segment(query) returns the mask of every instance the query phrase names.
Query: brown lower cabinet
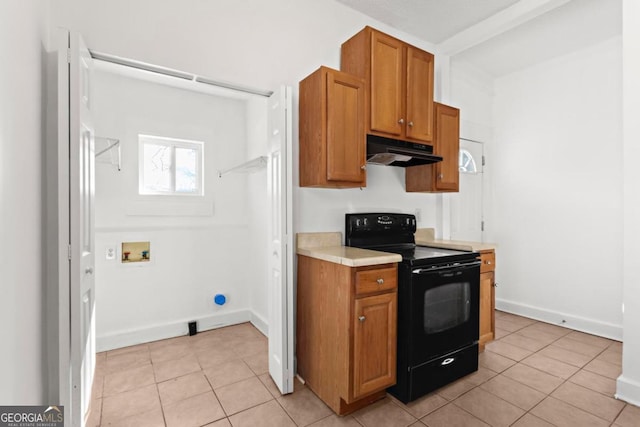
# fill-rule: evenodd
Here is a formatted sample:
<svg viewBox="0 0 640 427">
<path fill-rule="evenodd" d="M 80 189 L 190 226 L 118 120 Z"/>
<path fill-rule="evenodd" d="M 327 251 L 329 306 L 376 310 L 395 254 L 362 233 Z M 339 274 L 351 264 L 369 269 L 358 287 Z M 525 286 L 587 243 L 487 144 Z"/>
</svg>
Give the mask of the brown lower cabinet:
<svg viewBox="0 0 640 427">
<path fill-rule="evenodd" d="M 385 396 L 385 389 L 396 383 L 396 347 L 397 295 L 397 263 L 363 267 L 350 267 L 306 256 L 298 256 L 297 315 L 297 371 L 311 390 L 339 415 L 347 414 Z"/>
<path fill-rule="evenodd" d="M 495 339 L 495 254 L 494 250 L 484 250 L 480 252 L 481 265 L 480 278 L 480 318 L 479 345 L 480 351 L 484 350 L 485 344 Z"/>
</svg>

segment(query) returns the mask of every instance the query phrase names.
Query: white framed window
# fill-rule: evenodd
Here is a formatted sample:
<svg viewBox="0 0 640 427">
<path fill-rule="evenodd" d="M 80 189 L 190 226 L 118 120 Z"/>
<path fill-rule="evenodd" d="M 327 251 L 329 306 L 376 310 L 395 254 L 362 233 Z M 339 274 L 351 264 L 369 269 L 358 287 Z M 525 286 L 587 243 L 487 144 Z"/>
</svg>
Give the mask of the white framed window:
<svg viewBox="0 0 640 427">
<path fill-rule="evenodd" d="M 203 181 L 204 177 L 203 163 L 204 142 L 146 135 L 140 134 L 138 138 L 139 142 L 139 195 L 191 195 L 200 196 L 204 195 Z"/>
<path fill-rule="evenodd" d="M 461 148 L 459 152 L 459 171 L 463 173 L 471 173 L 473 174 L 478 173 L 476 162 L 471 152 L 463 148 Z"/>
</svg>

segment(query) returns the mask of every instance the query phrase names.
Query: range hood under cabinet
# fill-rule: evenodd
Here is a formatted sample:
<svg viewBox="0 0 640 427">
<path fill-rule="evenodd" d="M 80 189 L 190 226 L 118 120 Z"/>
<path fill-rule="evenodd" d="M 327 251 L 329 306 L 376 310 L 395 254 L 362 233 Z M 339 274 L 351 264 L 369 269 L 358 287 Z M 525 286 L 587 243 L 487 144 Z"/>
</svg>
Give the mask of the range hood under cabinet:
<svg viewBox="0 0 640 427">
<path fill-rule="evenodd" d="M 410 191 L 457 191 L 457 186 L 448 185 L 446 189 L 419 181 L 434 176 L 437 165 L 447 163 L 445 171 L 457 170 L 458 147 L 444 147 L 452 138 L 442 138 L 442 133 L 450 131 L 450 126 L 436 130 L 436 104 L 433 100 L 434 72 L 434 55 L 369 27 L 365 28 L 341 45 L 341 71 L 322 67 L 300 82 L 300 134 L 300 187 L 350 188 L 366 186 L 366 164 L 404 167 L 412 178 Z M 456 129 L 455 140 L 460 132 Z"/>
</svg>

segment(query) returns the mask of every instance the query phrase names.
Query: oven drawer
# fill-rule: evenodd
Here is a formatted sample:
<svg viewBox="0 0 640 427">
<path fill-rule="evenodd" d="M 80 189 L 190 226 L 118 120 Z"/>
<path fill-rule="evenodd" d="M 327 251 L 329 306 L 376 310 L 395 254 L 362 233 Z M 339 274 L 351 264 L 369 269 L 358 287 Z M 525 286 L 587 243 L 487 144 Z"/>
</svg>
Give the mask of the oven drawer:
<svg viewBox="0 0 640 427">
<path fill-rule="evenodd" d="M 483 252 L 480 254 L 481 264 L 481 268 L 480 272 L 483 273 L 488 272 L 495 271 L 495 254 L 494 250 L 489 252 Z"/>
<path fill-rule="evenodd" d="M 386 268 L 366 270 L 356 272 L 355 285 L 356 294 L 359 295 L 395 289 L 397 286 L 397 267 L 390 268 Z"/>
<path fill-rule="evenodd" d="M 478 344 L 473 344 L 440 357 L 410 370 L 410 384 L 409 401 L 413 400 L 441 387 L 450 383 L 455 380 L 474 372 L 478 369 Z"/>
</svg>

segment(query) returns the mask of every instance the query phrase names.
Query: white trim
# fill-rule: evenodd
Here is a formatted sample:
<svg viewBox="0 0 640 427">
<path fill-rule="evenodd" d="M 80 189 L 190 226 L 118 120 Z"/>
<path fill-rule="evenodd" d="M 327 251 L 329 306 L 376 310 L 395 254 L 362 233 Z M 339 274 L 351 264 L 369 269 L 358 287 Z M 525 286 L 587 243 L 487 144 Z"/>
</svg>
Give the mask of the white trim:
<svg viewBox="0 0 640 427">
<path fill-rule="evenodd" d="M 575 330 L 620 341 L 622 341 L 622 326 L 564 313 L 502 299 L 496 299 L 496 309 L 510 313 L 523 316 Z"/>
<path fill-rule="evenodd" d="M 619 399 L 636 406 L 640 406 L 640 383 L 626 377 L 625 378 L 624 374 L 617 378 L 617 389 L 615 394 L 615 398 Z"/>
<path fill-rule="evenodd" d="M 69 215 L 69 131 L 69 68 L 68 64 L 69 32 L 65 29 L 58 29 L 58 43 L 57 68 L 58 78 L 57 109 L 58 123 L 57 144 L 58 148 L 57 157 L 58 191 L 58 225 L 57 229 L 58 237 L 58 292 L 57 296 L 58 308 L 58 399 L 59 405 L 66 406 L 69 415 L 71 409 L 71 387 L 70 370 L 71 364 L 70 345 L 70 307 L 69 303 L 70 289 L 70 261 L 68 257 L 69 239 Z"/>
<path fill-rule="evenodd" d="M 482 21 L 457 33 L 437 46 L 438 51 L 444 54 L 452 56 L 469 49 L 500 34 L 510 30 L 569 2 L 569 0 L 521 0 L 511 6 L 506 8 Z"/>
<path fill-rule="evenodd" d="M 269 336 L 268 333 L 269 331 L 268 322 L 265 318 L 253 311 L 251 311 L 251 322 L 261 333 L 267 337 Z"/>
<path fill-rule="evenodd" d="M 147 225 L 143 224 L 137 225 L 108 226 L 96 227 L 96 233 L 119 233 L 149 231 L 158 231 L 187 230 L 200 230 L 217 229 L 228 230 L 233 228 L 236 229 L 246 229 L 250 228 L 246 224 L 236 223 L 220 223 L 216 224 L 206 224 L 202 225 L 186 224 L 156 225 Z"/>
<path fill-rule="evenodd" d="M 96 337 L 96 344 L 97 352 L 101 352 L 134 345 L 181 336 L 188 334 L 188 322 L 196 321 L 199 332 L 252 321 L 255 316 L 250 310 L 246 309 L 226 313 L 207 316 L 188 318 L 179 321 L 120 331 Z M 255 326 L 264 333 L 261 327 Z"/>
</svg>

